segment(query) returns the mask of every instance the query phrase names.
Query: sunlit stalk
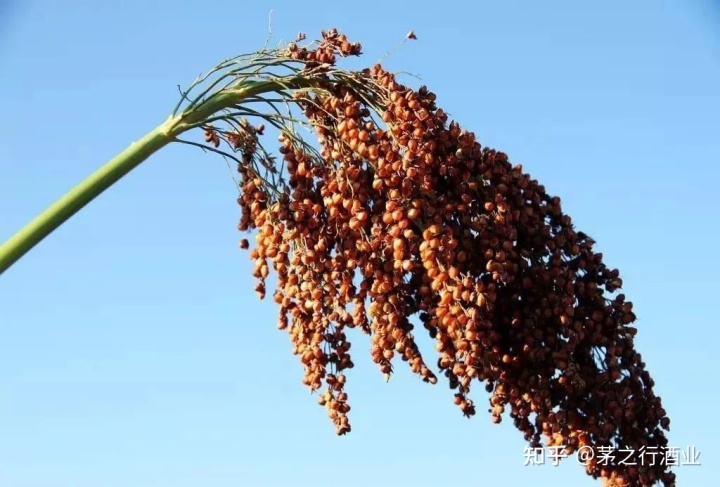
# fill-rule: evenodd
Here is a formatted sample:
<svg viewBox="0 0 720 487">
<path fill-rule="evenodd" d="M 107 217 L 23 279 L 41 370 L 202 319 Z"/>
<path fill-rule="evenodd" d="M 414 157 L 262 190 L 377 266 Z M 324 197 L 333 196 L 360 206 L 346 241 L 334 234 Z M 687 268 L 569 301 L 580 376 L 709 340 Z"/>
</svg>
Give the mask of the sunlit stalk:
<svg viewBox="0 0 720 487">
<path fill-rule="evenodd" d="M 286 104 L 291 100 L 291 91 L 304 88 L 320 88 L 330 82 L 326 72 L 303 71 L 302 63 L 294 62 L 283 56 L 284 50 L 269 50 L 256 53 L 251 57 L 245 55 L 223 62 L 211 71 L 210 75 L 220 73 L 218 77 L 202 88 L 200 94 L 191 99 L 187 97 L 190 92 L 209 79 L 209 75 L 198 79 L 189 89 L 182 93 L 182 98 L 173 114 L 163 123 L 132 144 L 56 201 L 0 246 L 0 275 L 39 243 L 89 203 L 160 149 L 172 142 L 182 142 L 177 138 L 183 133 L 219 120 L 233 124 L 244 100 L 262 101 L 262 95 L 274 92 L 276 96 L 265 102 L 271 105 L 279 100 Z M 288 121 L 271 114 L 264 116 L 274 125 L 288 125 Z M 277 69 L 284 69 L 286 74 L 278 74 Z"/>
<path fill-rule="evenodd" d="M 154 153 L 172 141 L 174 135 L 168 128 L 170 120 L 151 131 L 108 162 L 56 201 L 0 246 L 0 274 L 5 271 L 46 237 L 90 202 L 114 184 Z"/>
</svg>

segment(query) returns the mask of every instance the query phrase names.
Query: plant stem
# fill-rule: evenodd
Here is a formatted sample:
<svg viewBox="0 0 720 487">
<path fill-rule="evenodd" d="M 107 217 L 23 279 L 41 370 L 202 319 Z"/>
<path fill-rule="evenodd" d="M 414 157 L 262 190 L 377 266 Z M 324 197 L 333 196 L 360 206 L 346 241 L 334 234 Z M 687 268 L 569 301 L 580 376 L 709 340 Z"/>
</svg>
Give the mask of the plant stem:
<svg viewBox="0 0 720 487">
<path fill-rule="evenodd" d="M 222 90 L 211 95 L 200 105 L 169 119 L 145 135 L 92 174 L 59 199 L 0 246 L 0 275 L 56 229 L 103 192 L 117 182 L 154 153 L 175 140 L 178 135 L 195 127 L 221 110 L 237 105 L 244 99 L 269 92 L 307 87 L 313 84 L 313 80 L 299 76 L 281 80 L 247 81 L 231 89 Z"/>
<path fill-rule="evenodd" d="M 51 205 L 0 246 L 0 275 L 47 236 L 94 199 L 154 153 L 172 141 L 175 137 L 169 130 L 171 119 L 151 131 L 139 140 L 134 142 L 127 148 L 93 173 Z"/>
</svg>

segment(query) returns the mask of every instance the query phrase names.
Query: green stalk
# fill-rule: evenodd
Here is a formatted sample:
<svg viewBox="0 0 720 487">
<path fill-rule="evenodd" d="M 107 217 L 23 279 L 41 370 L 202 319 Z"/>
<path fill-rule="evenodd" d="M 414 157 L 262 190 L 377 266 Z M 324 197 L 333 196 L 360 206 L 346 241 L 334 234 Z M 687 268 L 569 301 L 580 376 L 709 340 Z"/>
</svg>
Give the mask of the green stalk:
<svg viewBox="0 0 720 487">
<path fill-rule="evenodd" d="M 172 141 L 173 136 L 166 131 L 167 122 L 159 126 L 137 141 L 133 142 L 130 146 L 85 179 L 51 205 L 0 246 L 0 275 L 41 241 L 90 202 L 132 170 L 154 153 Z"/>
<path fill-rule="evenodd" d="M 0 275 L 45 238 L 89 203 L 156 152 L 175 140 L 178 135 L 197 126 L 221 110 L 237 105 L 245 98 L 273 91 L 305 87 L 311 84 L 310 80 L 298 77 L 281 81 L 248 81 L 233 89 L 222 90 L 213 94 L 198 106 L 169 119 L 132 144 L 60 198 L 0 246 Z"/>
</svg>

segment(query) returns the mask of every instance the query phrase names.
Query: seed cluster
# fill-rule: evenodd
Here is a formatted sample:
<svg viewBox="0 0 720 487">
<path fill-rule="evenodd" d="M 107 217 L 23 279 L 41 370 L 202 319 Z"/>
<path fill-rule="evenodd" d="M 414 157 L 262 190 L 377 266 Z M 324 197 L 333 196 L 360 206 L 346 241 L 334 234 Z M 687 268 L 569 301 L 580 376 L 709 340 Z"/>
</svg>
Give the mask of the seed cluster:
<svg viewBox="0 0 720 487">
<path fill-rule="evenodd" d="M 348 330 L 358 328 L 371 336 L 371 357 L 388 380 L 398 357 L 424 381 L 434 384 L 438 379 L 430 365 L 445 377 L 464 416 L 474 416 L 477 406 L 470 396 L 472 384 L 483 383 L 490 396 L 488 411 L 493 422 L 499 423 L 506 412 L 530 444 L 563 446 L 569 454 L 581 447 L 630 449 L 667 446 L 669 420 L 640 354 L 634 349 L 633 304 L 618 292 L 623 284 L 618 271 L 607 266 L 590 237 L 574 228 L 571 218 L 562 212 L 561 201 L 500 152 L 485 147 L 435 105 L 436 96 L 424 86 L 415 91 L 398 83 L 393 75 L 377 65 L 359 74 L 376 88 L 372 99 L 347 84 L 331 84 L 321 92 L 299 94 L 296 99 L 316 132 L 320 158 L 287 135 L 280 136 L 280 151 L 287 174 L 287 187 L 277 198 L 270 195 L 263 180 L 249 164 L 239 165 L 242 183 L 240 231 L 257 230 L 257 244 L 251 251 L 259 298 L 264 298 L 271 267 L 279 278 L 273 297 L 279 307 L 279 328 L 287 330 L 305 371 L 304 383 L 318 395 L 340 435 L 350 432 L 345 372 L 353 366 Z M 589 464 L 586 472 L 610 486 L 674 485 L 674 475 L 664 465 L 630 466 Z M 290 44 L 287 57 L 307 64 L 307 70 L 333 66 L 337 56 L 359 55 L 361 47 L 332 29 L 314 50 Z M 428 364 L 416 344 L 413 315 L 436 343 L 437 363 Z"/>
</svg>

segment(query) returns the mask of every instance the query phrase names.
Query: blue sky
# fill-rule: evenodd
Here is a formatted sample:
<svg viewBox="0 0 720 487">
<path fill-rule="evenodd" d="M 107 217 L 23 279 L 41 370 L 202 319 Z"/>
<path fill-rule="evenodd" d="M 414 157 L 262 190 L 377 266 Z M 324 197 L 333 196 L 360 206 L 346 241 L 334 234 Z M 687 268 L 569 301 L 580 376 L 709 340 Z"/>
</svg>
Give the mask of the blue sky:
<svg viewBox="0 0 720 487">
<path fill-rule="evenodd" d="M 167 117 L 177 100 L 177 88 L 225 57 L 260 47 L 266 38 L 271 8 L 276 42 L 335 26 L 363 44 L 369 66 L 414 28 L 420 40 L 407 44 L 386 62 L 388 68 L 416 73 L 438 96 L 438 102 L 486 145 L 503 150 L 560 197 L 579 228 L 593 236 L 609 265 L 622 269 L 626 294 L 635 304 L 640 332 L 637 341 L 672 419 L 671 445 L 699 449 L 701 465 L 676 468 L 683 485 L 711 486 L 720 474 L 719 426 L 712 413 L 718 404 L 718 260 L 709 254 L 720 244 L 716 196 L 720 182 L 720 9 L 710 1 L 575 2 L 571 1 L 441 2 L 439 8 L 408 2 L 261 2 L 215 1 L 37 2 L 7 1 L 0 8 L 0 240 L 6 238 L 90 172 Z M 172 146 L 160 152 L 67 223 L 0 278 L 0 483 L 3 487 L 400 486 L 502 487 L 509 485 L 595 485 L 571 457 L 560 466 L 523 466 L 523 440 L 509 422 L 496 427 L 484 413 L 469 421 L 454 407 L 448 387 L 425 385 L 402 368 L 388 385 L 370 361 L 368 338 L 358 335 L 354 348 L 357 367 L 349 376 L 353 433 L 338 439 L 325 414 L 301 383 L 302 370 L 285 334 L 275 329 L 276 305 L 255 300 L 248 254 L 238 249 L 236 193 L 224 161 L 188 147 Z M 475 396 L 482 409 L 486 394 L 480 389 Z"/>
</svg>

